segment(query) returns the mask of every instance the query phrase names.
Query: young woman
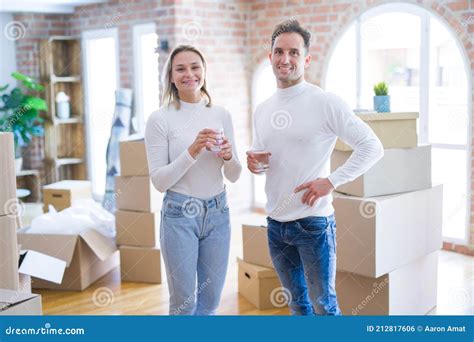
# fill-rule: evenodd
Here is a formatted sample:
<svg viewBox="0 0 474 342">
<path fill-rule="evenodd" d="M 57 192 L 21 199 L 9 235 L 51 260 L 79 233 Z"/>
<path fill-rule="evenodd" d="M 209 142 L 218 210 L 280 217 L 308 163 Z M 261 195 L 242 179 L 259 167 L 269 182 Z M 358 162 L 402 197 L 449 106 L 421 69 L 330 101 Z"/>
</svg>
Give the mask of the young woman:
<svg viewBox="0 0 474 342">
<path fill-rule="evenodd" d="M 231 182 L 237 181 L 242 169 L 235 150 L 232 120 L 228 111 L 222 107 L 212 104 L 211 97 L 206 87 L 206 62 L 202 53 L 195 47 L 181 44 L 172 51 L 164 69 L 164 106 L 151 115 L 147 122 L 145 140 L 152 183 L 161 192 L 166 192 L 163 203 L 160 236 L 161 249 L 166 269 L 170 298 L 170 315 L 211 315 L 216 313 L 224 283 L 227 269 L 230 240 L 230 220 L 223 175 Z"/>
</svg>

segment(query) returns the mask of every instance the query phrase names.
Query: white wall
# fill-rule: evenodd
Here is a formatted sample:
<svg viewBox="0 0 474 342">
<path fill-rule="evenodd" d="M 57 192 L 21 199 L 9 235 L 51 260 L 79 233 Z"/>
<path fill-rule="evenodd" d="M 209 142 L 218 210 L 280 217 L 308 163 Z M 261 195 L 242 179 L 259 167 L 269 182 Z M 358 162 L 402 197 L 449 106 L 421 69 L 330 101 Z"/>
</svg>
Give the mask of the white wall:
<svg viewBox="0 0 474 342">
<path fill-rule="evenodd" d="M 12 77 L 10 76 L 12 72 L 16 70 L 15 45 L 15 41 L 7 39 L 4 31 L 6 25 L 13 21 L 13 16 L 8 13 L 0 13 L 0 87 L 8 83 L 11 85 L 14 83 Z"/>
</svg>

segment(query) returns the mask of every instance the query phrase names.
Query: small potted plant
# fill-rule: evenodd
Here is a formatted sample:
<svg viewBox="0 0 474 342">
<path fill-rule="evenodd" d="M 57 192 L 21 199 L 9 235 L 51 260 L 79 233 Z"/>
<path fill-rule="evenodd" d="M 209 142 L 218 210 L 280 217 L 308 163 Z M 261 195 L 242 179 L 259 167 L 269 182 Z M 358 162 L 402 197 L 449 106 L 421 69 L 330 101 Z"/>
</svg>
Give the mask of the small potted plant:
<svg viewBox="0 0 474 342">
<path fill-rule="evenodd" d="M 390 112 L 390 95 L 388 95 L 388 87 L 386 83 L 385 82 L 381 82 L 379 83 L 374 85 L 374 91 L 375 95 L 373 98 L 374 105 L 374 109 L 378 112 Z"/>
<path fill-rule="evenodd" d="M 22 83 L 27 92 L 18 87 L 14 87 L 9 93 L 7 90 L 9 86 L 8 84 L 0 88 L 0 98 L 3 105 L 0 108 L 0 131 L 7 132 L 12 132 L 14 136 L 15 147 L 16 169 L 18 173 L 22 168 L 22 148 L 28 145 L 34 136 L 41 136 L 45 133 L 42 124 L 44 119 L 40 117 L 40 112 L 48 110 L 47 105 L 45 100 L 35 95 L 35 92 L 40 92 L 44 90 L 44 87 L 37 83 L 31 78 L 15 71 L 11 76 Z"/>
</svg>

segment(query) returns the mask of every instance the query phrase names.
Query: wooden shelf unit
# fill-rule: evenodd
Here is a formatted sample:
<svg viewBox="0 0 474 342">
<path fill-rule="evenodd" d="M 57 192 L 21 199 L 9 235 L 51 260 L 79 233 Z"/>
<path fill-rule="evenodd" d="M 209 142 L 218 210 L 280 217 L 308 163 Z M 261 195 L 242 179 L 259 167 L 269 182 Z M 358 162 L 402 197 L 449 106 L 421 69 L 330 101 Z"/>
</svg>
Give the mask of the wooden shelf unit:
<svg viewBox="0 0 474 342">
<path fill-rule="evenodd" d="M 40 42 L 40 70 L 41 80 L 46 89 L 46 98 L 49 110 L 45 123 L 45 154 L 47 169 L 47 182 L 51 183 L 66 179 L 83 180 L 87 179 L 84 113 L 84 93 L 81 73 L 81 50 L 80 41 L 77 37 L 61 36 L 53 36 Z M 63 119 L 56 117 L 56 95 L 61 91 L 65 92 L 70 98 L 70 108 L 71 114 L 70 118 Z"/>
</svg>

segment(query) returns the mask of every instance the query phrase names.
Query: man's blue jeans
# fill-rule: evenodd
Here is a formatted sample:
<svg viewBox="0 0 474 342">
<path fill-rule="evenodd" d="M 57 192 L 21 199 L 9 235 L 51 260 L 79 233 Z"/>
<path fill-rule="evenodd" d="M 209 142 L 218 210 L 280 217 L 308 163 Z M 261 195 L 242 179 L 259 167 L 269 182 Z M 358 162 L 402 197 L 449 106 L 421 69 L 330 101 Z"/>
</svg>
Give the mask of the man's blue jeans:
<svg viewBox="0 0 474 342">
<path fill-rule="evenodd" d="M 170 315 L 214 315 L 218 307 L 225 280 L 228 262 L 230 242 L 230 225 L 229 210 L 225 191 L 215 197 L 205 200 L 198 199 L 174 192 L 168 191 L 164 199 L 160 232 L 161 250 L 165 265 L 170 296 Z"/>
<path fill-rule="evenodd" d="M 270 252 L 274 265 L 283 287 L 291 292 L 290 310 L 293 315 L 340 315 L 341 313 L 338 305 L 335 287 L 336 267 L 336 225 L 334 215 L 326 217 L 319 217 L 313 216 L 287 222 L 280 222 L 268 217 L 268 236 Z"/>
</svg>

